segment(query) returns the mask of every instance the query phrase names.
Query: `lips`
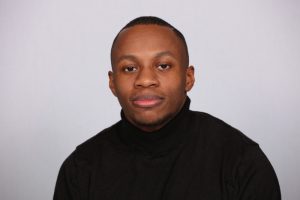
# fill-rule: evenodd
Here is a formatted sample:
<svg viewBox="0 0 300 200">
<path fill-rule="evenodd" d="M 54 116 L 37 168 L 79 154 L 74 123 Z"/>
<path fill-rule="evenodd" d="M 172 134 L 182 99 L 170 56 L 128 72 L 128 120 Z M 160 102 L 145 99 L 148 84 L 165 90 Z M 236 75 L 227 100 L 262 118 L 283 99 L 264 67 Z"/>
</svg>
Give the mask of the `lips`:
<svg viewBox="0 0 300 200">
<path fill-rule="evenodd" d="M 141 108 L 151 108 L 157 106 L 162 103 L 163 99 L 162 97 L 155 95 L 140 95 L 132 98 L 131 100 L 133 104 L 134 105 Z"/>
</svg>

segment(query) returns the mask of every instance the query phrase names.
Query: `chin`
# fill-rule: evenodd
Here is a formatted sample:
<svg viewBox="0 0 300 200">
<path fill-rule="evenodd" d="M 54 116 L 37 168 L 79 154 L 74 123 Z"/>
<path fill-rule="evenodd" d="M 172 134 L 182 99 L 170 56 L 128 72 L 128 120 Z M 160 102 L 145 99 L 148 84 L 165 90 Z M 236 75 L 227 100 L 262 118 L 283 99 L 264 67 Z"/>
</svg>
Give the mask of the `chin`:
<svg viewBox="0 0 300 200">
<path fill-rule="evenodd" d="M 165 125 L 172 117 L 171 116 L 173 115 L 167 115 L 161 116 L 163 115 L 158 116 L 156 115 L 154 116 L 135 116 L 137 117 L 133 120 L 135 124 L 139 127 L 147 127 L 152 128 L 150 127 L 156 128 L 154 127 L 159 127 L 159 128 Z"/>
</svg>

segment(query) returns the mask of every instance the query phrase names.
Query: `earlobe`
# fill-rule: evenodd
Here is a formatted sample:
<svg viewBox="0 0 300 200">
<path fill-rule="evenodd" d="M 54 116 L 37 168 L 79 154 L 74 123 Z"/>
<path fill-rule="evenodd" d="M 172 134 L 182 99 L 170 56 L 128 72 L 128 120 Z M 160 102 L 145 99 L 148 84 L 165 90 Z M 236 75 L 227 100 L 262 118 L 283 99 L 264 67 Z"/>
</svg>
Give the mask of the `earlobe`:
<svg viewBox="0 0 300 200">
<path fill-rule="evenodd" d="M 109 87 L 111 91 L 114 95 L 115 97 L 116 95 L 114 84 L 113 72 L 111 71 L 108 72 L 109 80 Z"/>
<path fill-rule="evenodd" d="M 188 68 L 187 66 L 186 73 L 186 84 L 185 91 L 187 92 L 191 90 L 193 86 L 195 81 L 194 74 L 194 68 L 193 66 L 189 66 Z"/>
</svg>

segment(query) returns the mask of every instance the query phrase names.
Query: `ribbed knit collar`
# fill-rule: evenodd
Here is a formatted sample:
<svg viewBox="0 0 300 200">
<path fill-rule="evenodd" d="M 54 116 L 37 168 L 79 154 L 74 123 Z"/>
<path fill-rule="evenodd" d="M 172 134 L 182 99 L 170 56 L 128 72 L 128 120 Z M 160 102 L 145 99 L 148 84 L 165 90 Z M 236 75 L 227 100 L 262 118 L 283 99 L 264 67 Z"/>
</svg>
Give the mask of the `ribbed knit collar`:
<svg viewBox="0 0 300 200">
<path fill-rule="evenodd" d="M 151 132 L 147 132 L 143 131 L 136 127 L 127 120 L 122 110 L 121 113 L 121 117 L 122 119 L 119 127 L 118 128 L 118 134 L 120 138 L 130 149 L 140 153 L 154 156 L 163 154 L 177 147 L 185 139 L 186 135 L 188 128 L 187 126 L 189 121 L 188 116 L 190 103 L 190 99 L 187 97 L 185 102 L 180 112 L 162 128 L 156 131 Z"/>
</svg>

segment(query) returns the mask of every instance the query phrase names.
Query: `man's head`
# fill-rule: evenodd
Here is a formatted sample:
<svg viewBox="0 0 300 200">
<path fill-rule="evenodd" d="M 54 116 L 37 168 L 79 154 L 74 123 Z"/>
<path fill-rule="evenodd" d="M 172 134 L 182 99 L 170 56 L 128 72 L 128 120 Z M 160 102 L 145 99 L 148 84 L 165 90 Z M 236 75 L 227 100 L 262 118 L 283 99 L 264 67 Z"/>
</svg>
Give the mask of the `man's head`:
<svg viewBox="0 0 300 200">
<path fill-rule="evenodd" d="M 126 118 L 132 123 L 139 128 L 146 131 L 153 131 L 159 129 L 174 117 L 181 110 L 186 98 L 186 92 L 192 88 L 194 81 L 194 70 L 192 66 L 188 66 L 189 60 L 187 46 L 183 35 L 176 29 L 165 21 L 155 17 L 140 17 L 127 24 L 117 35 L 113 43 L 111 51 L 111 56 L 112 70 L 109 74 L 109 85 L 112 92 L 118 99 L 122 108 Z"/>
<path fill-rule="evenodd" d="M 112 53 L 115 46 L 115 43 L 120 33 L 125 29 L 138 25 L 157 25 L 166 27 L 170 28 L 183 43 L 185 52 L 186 54 L 186 62 L 187 62 L 186 66 L 188 66 L 189 62 L 189 56 L 187 44 L 184 36 L 182 33 L 170 24 L 167 22 L 157 17 L 149 16 L 142 16 L 144 17 L 139 17 L 134 19 L 124 26 L 119 32 L 114 39 L 112 44 L 111 51 L 111 63 L 113 67 L 113 63 L 112 58 L 113 57 Z"/>
</svg>

